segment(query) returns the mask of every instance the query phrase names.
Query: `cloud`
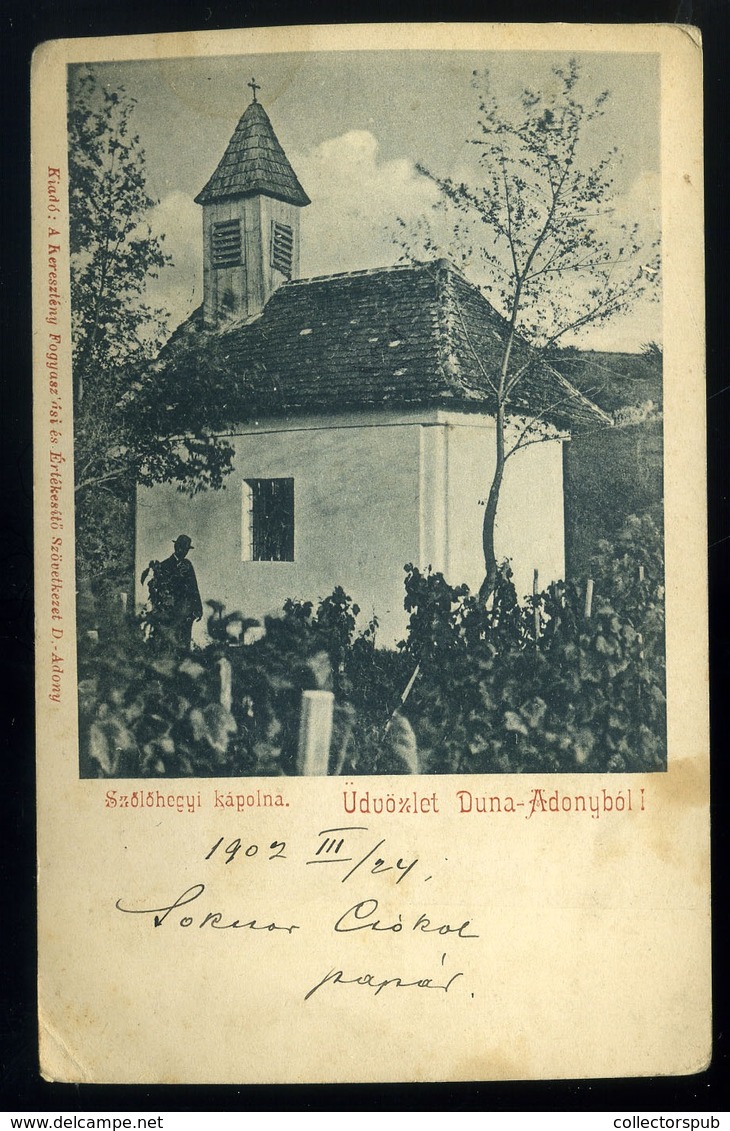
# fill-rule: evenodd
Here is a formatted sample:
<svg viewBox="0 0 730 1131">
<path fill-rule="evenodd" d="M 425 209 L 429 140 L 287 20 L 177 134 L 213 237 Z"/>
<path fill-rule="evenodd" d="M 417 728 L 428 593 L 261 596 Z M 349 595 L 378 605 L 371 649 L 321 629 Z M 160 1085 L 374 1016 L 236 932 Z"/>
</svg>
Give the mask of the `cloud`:
<svg viewBox="0 0 730 1131">
<path fill-rule="evenodd" d="M 642 173 L 634 179 L 625 192 L 617 195 L 613 207 L 613 218 L 615 223 L 629 225 L 638 224 L 641 242 L 648 245 L 659 238 L 661 230 L 661 175 L 657 172 L 646 171 Z"/>
<path fill-rule="evenodd" d="M 590 328 L 577 344 L 597 349 L 636 352 L 649 342 L 661 344 L 663 337 L 663 321 L 660 279 L 658 285 L 647 290 L 628 311 L 602 325 Z M 625 193 L 618 195 L 615 202 L 613 219 L 616 224 L 638 225 L 639 242 L 645 252 L 639 262 L 651 262 L 653 255 L 652 246 L 661 236 L 661 177 L 658 172 L 646 171 L 635 178 Z"/>
<path fill-rule="evenodd" d="M 398 217 L 408 221 L 429 211 L 437 196 L 434 186 L 417 173 L 412 162 L 404 158 L 382 160 L 378 139 L 369 131 L 353 130 L 321 143 L 308 153 L 292 156 L 292 163 L 313 204 L 303 211 L 301 226 L 301 273 L 303 277 L 384 266 L 396 262 L 400 252 L 393 239 Z"/>
<path fill-rule="evenodd" d="M 163 249 L 172 259 L 172 265 L 162 270 L 158 279 L 151 282 L 147 289 L 147 298 L 150 303 L 165 309 L 170 313 L 169 325 L 172 330 L 193 312 L 202 302 L 202 230 L 201 209 L 190 196 L 180 192 L 174 192 L 163 198 L 151 211 L 148 218 L 152 232 L 163 237 Z"/>
</svg>

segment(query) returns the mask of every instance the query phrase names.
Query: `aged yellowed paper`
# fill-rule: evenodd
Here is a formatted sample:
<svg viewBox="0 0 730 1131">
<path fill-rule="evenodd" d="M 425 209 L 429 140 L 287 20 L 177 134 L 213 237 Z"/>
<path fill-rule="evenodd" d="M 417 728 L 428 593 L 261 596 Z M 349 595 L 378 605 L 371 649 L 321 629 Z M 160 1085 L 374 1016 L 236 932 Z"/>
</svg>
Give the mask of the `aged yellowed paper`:
<svg viewBox="0 0 730 1131">
<path fill-rule="evenodd" d="M 695 30 L 676 26 L 424 25 L 276 29 L 50 42 L 37 49 L 33 70 L 33 213 L 40 1061 L 46 1079 L 83 1082 L 220 1083 L 541 1079 L 697 1073 L 711 1058 L 710 932 L 705 523 L 701 47 Z"/>
</svg>

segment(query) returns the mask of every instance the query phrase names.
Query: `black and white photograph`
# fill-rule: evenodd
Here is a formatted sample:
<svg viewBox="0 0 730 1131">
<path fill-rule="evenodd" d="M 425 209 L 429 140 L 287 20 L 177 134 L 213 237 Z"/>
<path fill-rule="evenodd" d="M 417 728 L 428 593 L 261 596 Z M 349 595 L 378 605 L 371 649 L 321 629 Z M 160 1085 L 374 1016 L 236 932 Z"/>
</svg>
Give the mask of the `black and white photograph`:
<svg viewBox="0 0 730 1131">
<path fill-rule="evenodd" d="M 114 777 L 650 771 L 667 768 L 663 590 L 662 334 L 658 54 L 397 51 L 316 53 L 76 64 L 67 70 L 73 351 L 77 602 L 81 775 Z"/>
</svg>

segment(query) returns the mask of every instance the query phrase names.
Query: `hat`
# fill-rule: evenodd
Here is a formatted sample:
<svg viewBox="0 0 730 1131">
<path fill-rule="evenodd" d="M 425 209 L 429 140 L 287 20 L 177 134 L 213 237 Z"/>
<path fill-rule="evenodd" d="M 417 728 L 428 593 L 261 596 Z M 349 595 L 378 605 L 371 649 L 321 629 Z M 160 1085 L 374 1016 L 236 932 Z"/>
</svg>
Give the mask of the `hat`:
<svg viewBox="0 0 730 1131">
<path fill-rule="evenodd" d="M 174 540 L 173 546 L 177 547 L 179 546 L 187 550 L 193 548 L 193 545 L 191 539 L 188 535 L 182 534 Z"/>
</svg>

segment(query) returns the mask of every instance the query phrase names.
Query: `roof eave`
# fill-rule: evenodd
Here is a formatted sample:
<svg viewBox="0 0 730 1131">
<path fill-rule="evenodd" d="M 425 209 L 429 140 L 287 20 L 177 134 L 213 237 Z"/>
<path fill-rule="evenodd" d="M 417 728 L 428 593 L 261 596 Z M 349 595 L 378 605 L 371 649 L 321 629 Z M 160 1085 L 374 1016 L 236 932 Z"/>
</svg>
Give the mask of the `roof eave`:
<svg viewBox="0 0 730 1131">
<path fill-rule="evenodd" d="M 293 194 L 280 193 L 262 188 L 256 188 L 251 190 L 232 192 L 208 192 L 208 185 L 192 199 L 201 206 L 219 201 L 244 199 L 256 196 L 264 196 L 300 207 L 305 207 L 312 203 L 303 189 L 298 197 Z"/>
<path fill-rule="evenodd" d="M 545 362 L 546 367 L 566 391 L 566 395 L 568 400 L 578 404 L 581 408 L 603 424 L 607 426 L 613 425 L 613 418 L 603 410 L 569 381 L 549 363 Z M 572 414 L 569 408 L 563 415 L 569 418 Z"/>
</svg>

